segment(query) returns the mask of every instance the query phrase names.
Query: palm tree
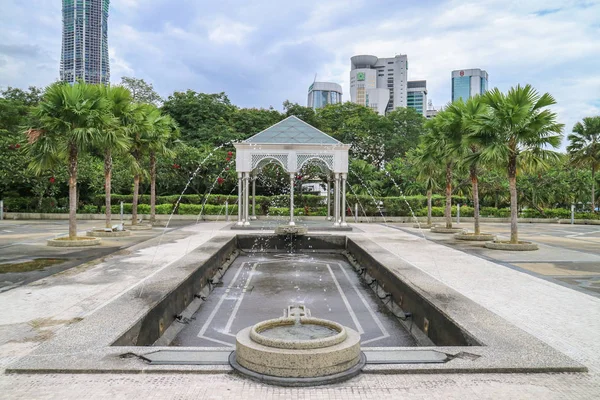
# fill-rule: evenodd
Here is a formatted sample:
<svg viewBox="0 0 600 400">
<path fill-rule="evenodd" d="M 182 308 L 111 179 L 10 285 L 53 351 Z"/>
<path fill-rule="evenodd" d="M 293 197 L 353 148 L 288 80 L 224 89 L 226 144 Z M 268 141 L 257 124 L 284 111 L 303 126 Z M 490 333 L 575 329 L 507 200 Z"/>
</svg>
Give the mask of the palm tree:
<svg viewBox="0 0 600 400">
<path fill-rule="evenodd" d="M 134 177 L 133 195 L 132 204 L 132 225 L 137 225 L 137 211 L 139 199 L 139 188 L 141 179 L 144 172 L 142 165 L 142 160 L 143 156 L 147 151 L 147 135 L 152 129 L 150 116 L 156 108 L 152 105 L 140 103 L 135 105 L 133 112 L 133 117 L 131 123 L 128 128 L 131 136 L 130 157 L 130 164 Z"/>
<path fill-rule="evenodd" d="M 427 227 L 432 225 L 432 191 L 437 188 L 438 184 L 436 179 L 439 173 L 439 167 L 437 169 L 438 161 L 429 155 L 425 147 L 421 144 L 412 151 L 407 154 L 412 160 L 419 171 L 417 178 L 420 180 L 424 181 L 427 192 Z"/>
<path fill-rule="evenodd" d="M 452 229 L 451 211 L 452 203 L 452 186 L 453 172 L 461 156 L 460 152 L 461 130 L 461 119 L 454 114 L 444 110 L 436 115 L 433 119 L 427 122 L 426 127 L 429 132 L 422 137 L 422 144 L 427 157 L 438 162 L 443 162 L 445 167 L 445 195 L 446 199 L 444 215 L 447 229 Z"/>
<path fill-rule="evenodd" d="M 483 95 L 481 101 L 489 107 L 489 113 L 483 115 L 473 122 L 474 136 L 489 143 L 481 149 L 480 157 L 483 162 L 500 163 L 506 167 L 508 179 L 511 204 L 511 233 L 510 244 L 519 244 L 518 236 L 517 215 L 517 168 L 526 164 L 544 168 L 548 159 L 558 157 L 557 153 L 546 149 L 547 146 L 558 147 L 561 141 L 563 125 L 556 122 L 556 114 L 546 108 L 557 103 L 548 92 L 541 95 L 530 85 L 523 86 L 519 85 L 510 89 L 506 95 L 495 88 Z"/>
<path fill-rule="evenodd" d="M 149 155 L 150 167 L 151 189 L 151 197 L 150 202 L 151 208 L 150 223 L 155 222 L 156 208 L 156 165 L 157 155 L 161 155 L 171 157 L 176 154 L 168 147 L 169 142 L 173 139 L 177 129 L 175 122 L 169 115 L 163 115 L 156 107 L 147 115 L 150 128 L 147 135 L 146 144 Z"/>
<path fill-rule="evenodd" d="M 487 112 L 487 106 L 481 102 L 479 96 L 476 96 L 468 99 L 466 103 L 460 100 L 453 103 L 445 110 L 453 115 L 456 120 L 460 121 L 462 134 L 461 136 L 460 149 L 464 156 L 464 160 L 468 166 L 470 179 L 472 188 L 472 193 L 474 213 L 474 235 L 480 235 L 480 212 L 478 180 L 478 157 L 481 144 L 481 137 L 470 135 L 469 134 L 475 120 L 479 119 L 483 114 Z"/>
<path fill-rule="evenodd" d="M 35 125 L 26 132 L 29 144 L 28 149 L 30 160 L 30 168 L 37 173 L 50 169 L 59 163 L 67 163 L 69 178 L 69 239 L 75 240 L 77 236 L 77 224 L 76 220 L 77 204 L 77 176 L 79 155 L 95 143 L 102 131 L 114 125 L 114 120 L 110 113 L 108 100 L 103 96 L 99 86 L 79 82 L 73 85 L 62 83 L 56 83 L 47 87 L 42 102 L 32 111 Z"/>
<path fill-rule="evenodd" d="M 109 129 L 104 129 L 98 139 L 98 147 L 104 151 L 105 198 L 105 228 L 112 228 L 111 217 L 111 191 L 112 169 L 112 156 L 113 152 L 125 152 L 129 147 L 131 141 L 127 133 L 127 127 L 130 123 L 133 117 L 132 100 L 129 90 L 120 86 L 106 86 L 101 88 L 103 95 L 107 98 L 110 103 L 110 111 L 119 123 Z"/>
<path fill-rule="evenodd" d="M 591 206 L 592 212 L 596 212 L 595 202 L 596 198 L 595 183 L 595 174 L 600 164 L 600 116 L 594 117 L 587 117 L 583 119 L 583 123 L 578 121 L 573 128 L 573 133 L 568 136 L 570 143 L 567 150 L 571 158 L 571 164 L 578 166 L 590 166 L 592 176 L 591 199 Z"/>
</svg>

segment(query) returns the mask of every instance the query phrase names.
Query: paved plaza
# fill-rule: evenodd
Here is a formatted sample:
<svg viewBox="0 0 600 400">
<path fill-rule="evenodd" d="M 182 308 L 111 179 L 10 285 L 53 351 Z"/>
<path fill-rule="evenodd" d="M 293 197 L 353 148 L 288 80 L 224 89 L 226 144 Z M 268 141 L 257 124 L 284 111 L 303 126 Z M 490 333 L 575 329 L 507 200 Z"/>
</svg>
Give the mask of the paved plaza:
<svg viewBox="0 0 600 400">
<path fill-rule="evenodd" d="M 527 225 L 521 229 L 522 237 L 540 243 L 541 251 L 524 254 L 509 252 L 501 254 L 478 250 L 476 245 L 450 244 L 450 237 L 432 237 L 428 240 L 407 226 L 388 226 L 377 224 L 359 224 L 359 230 L 343 234 L 366 238 L 571 358 L 583 364 L 590 370 L 586 373 L 505 374 L 407 374 L 395 375 L 366 373 L 344 383 L 323 387 L 292 389 L 262 385 L 230 373 L 184 374 L 0 374 L 0 398 L 13 399 L 137 399 L 169 398 L 244 399 L 352 399 L 356 398 L 489 399 L 541 398 L 548 399 L 595 399 L 600 397 L 600 299 L 576 285 L 570 284 L 524 267 L 530 264 L 552 264 L 555 269 L 568 262 L 583 263 L 589 270 L 600 264 L 598 249 L 590 245 L 599 238 L 591 231 L 566 239 L 558 231 L 563 228 L 575 235 L 590 227 L 566 227 Z M 0 367 L 2 371 L 18 359 L 30 353 L 43 342 L 98 311 L 126 292 L 217 235 L 233 235 L 224 222 L 194 224 L 168 231 L 163 235 L 133 244 L 124 251 L 102 258 L 0 293 Z M 485 225 L 484 230 L 498 229 L 498 234 L 505 232 L 508 225 Z M 46 249 L 41 243 L 28 245 L 42 253 Z"/>
<path fill-rule="evenodd" d="M 541 251 L 528 252 L 511 252 L 492 250 L 483 247 L 483 242 L 463 241 L 454 239 L 453 235 L 432 233 L 428 230 L 421 230 L 414 228 L 412 224 L 390 224 L 390 225 L 418 235 L 424 235 L 430 240 L 456 248 L 479 257 L 499 263 L 506 266 L 591 295 L 600 297 L 600 225 L 580 225 L 540 223 L 536 224 L 521 223 L 519 227 L 519 234 L 520 240 L 527 240 L 536 242 L 540 247 Z M 491 233 L 504 240 L 508 240 L 510 236 L 510 225 L 505 223 L 494 223 L 484 222 L 481 226 L 482 232 Z M 472 231 L 472 223 L 462 223 L 458 226 Z"/>
</svg>

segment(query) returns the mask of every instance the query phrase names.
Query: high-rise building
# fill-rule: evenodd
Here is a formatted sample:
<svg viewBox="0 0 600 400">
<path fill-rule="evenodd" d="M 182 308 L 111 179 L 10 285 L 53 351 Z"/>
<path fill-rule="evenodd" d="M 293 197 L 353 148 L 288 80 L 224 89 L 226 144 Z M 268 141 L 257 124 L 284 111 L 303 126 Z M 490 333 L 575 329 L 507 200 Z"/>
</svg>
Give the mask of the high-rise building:
<svg viewBox="0 0 600 400">
<path fill-rule="evenodd" d="M 80 79 L 89 83 L 109 83 L 110 78 L 108 48 L 108 29 L 107 25 L 110 0 L 63 0 L 62 9 L 63 28 L 62 37 L 62 48 L 60 72 L 61 80 L 72 83 Z"/>
<path fill-rule="evenodd" d="M 342 88 L 338 83 L 324 82 L 315 82 L 309 86 L 307 106 L 315 109 L 324 107 L 329 104 L 337 104 L 342 102 Z"/>
<path fill-rule="evenodd" d="M 408 94 L 407 87 L 407 79 L 408 61 L 406 55 L 397 55 L 392 58 L 380 58 L 370 55 L 358 55 L 351 58 L 350 84 L 350 94 L 352 102 L 370 107 L 382 115 L 399 107 L 406 107 Z"/>
<path fill-rule="evenodd" d="M 418 81 L 407 81 L 407 107 L 415 109 L 416 111 L 426 117 L 427 99 L 427 95 L 426 80 L 420 80 Z"/>
<path fill-rule="evenodd" d="M 465 101 L 469 98 L 476 95 L 480 95 L 486 92 L 488 87 L 488 74 L 486 71 L 479 69 L 467 69 L 465 70 L 458 70 L 452 71 L 452 101 L 455 101 L 461 98 Z"/>
</svg>

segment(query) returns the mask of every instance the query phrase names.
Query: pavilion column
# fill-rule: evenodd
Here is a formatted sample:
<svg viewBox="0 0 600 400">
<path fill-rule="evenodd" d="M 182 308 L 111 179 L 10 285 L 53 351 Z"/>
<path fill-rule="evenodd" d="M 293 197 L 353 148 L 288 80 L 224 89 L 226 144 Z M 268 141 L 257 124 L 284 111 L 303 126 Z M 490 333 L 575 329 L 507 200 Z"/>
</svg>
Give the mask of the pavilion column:
<svg viewBox="0 0 600 400">
<path fill-rule="evenodd" d="M 340 174 L 335 172 L 334 177 L 334 226 L 340 226 Z"/>
<path fill-rule="evenodd" d="M 255 205 L 256 207 L 256 194 L 255 196 L 256 190 L 256 184 L 255 186 L 256 179 L 256 175 L 255 175 L 251 177 L 252 183 L 252 213 L 251 220 L 256 220 Z"/>
<path fill-rule="evenodd" d="M 340 174 L 342 175 L 342 179 L 341 198 L 342 196 L 341 205 L 341 226 L 347 226 L 346 219 L 346 212 L 347 208 L 346 201 L 346 186 L 347 174 Z"/>
<path fill-rule="evenodd" d="M 289 174 L 290 178 L 290 220 L 289 224 L 290 226 L 294 226 L 295 225 L 294 218 L 294 191 L 295 177 L 295 173 L 291 173 Z"/>
<path fill-rule="evenodd" d="M 332 218 L 331 217 L 331 179 L 329 175 L 328 174 L 327 181 L 327 193 L 326 197 L 327 207 L 327 219 L 329 222 Z"/>
<path fill-rule="evenodd" d="M 243 225 L 243 219 L 242 215 L 243 211 L 243 174 L 240 172 L 238 172 L 238 220 L 236 225 L 240 226 Z"/>
<path fill-rule="evenodd" d="M 244 224 L 245 226 L 250 225 L 249 212 L 249 184 L 250 176 L 249 172 L 245 172 L 244 183 Z"/>
</svg>

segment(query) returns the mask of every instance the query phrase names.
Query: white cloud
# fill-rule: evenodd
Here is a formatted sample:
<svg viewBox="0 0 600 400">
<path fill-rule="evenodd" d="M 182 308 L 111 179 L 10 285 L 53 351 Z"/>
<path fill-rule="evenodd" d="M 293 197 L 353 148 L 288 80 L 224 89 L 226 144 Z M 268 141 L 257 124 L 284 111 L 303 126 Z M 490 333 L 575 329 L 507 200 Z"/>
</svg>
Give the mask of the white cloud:
<svg viewBox="0 0 600 400">
<path fill-rule="evenodd" d="M 209 22 L 205 23 L 207 27 L 209 40 L 217 44 L 228 44 L 232 43 L 237 45 L 241 45 L 246 40 L 248 35 L 256 29 L 255 27 L 223 17 L 218 17 Z"/>
</svg>

